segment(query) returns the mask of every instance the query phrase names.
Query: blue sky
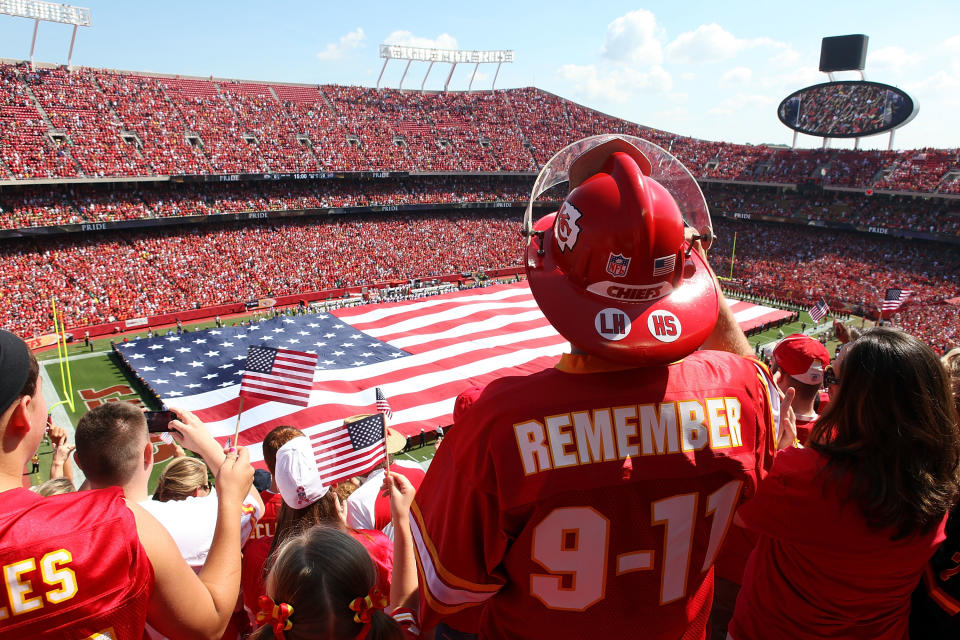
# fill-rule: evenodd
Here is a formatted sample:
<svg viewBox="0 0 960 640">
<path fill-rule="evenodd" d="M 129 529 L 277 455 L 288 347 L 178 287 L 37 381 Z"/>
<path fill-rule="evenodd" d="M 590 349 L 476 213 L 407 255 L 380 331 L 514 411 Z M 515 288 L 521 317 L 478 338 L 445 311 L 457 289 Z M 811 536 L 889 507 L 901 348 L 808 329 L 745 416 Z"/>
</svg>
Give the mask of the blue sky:
<svg viewBox="0 0 960 640">
<path fill-rule="evenodd" d="M 514 49 L 517 61 L 502 68 L 496 87 L 536 86 L 613 115 L 650 126 L 707 139 L 746 143 L 790 144 L 793 134 L 776 119 L 776 105 L 793 90 L 827 80 L 817 69 L 821 37 L 863 32 L 869 36 L 866 78 L 904 88 L 921 106 L 916 119 L 895 133 L 895 148 L 960 147 L 960 2 L 891 2 L 881 1 L 731 2 L 703 1 L 637 3 L 566 1 L 409 2 L 364 1 L 264 2 L 199 0 L 158 2 L 77 2 L 91 9 L 93 26 L 79 31 L 73 58 L 74 65 L 247 79 L 374 86 L 382 65 L 377 46 L 384 42 L 467 49 Z M 28 56 L 33 22 L 0 15 L 0 57 L 23 59 Z M 44 22 L 40 25 L 35 60 L 65 63 L 71 27 Z M 426 63 L 413 63 L 403 87 L 418 88 L 426 71 Z M 467 89 L 473 66 L 458 65 L 450 89 Z M 396 88 L 405 63 L 391 61 L 381 83 Z M 426 87 L 441 88 L 450 66 L 435 65 Z M 489 88 L 495 68 L 488 64 L 481 67 L 473 88 Z M 861 146 L 886 148 L 888 135 L 864 139 Z M 820 139 L 800 136 L 799 146 L 820 146 Z M 852 142 L 833 141 L 832 147 L 850 147 Z M 840 78 L 859 78 L 849 72 Z"/>
</svg>

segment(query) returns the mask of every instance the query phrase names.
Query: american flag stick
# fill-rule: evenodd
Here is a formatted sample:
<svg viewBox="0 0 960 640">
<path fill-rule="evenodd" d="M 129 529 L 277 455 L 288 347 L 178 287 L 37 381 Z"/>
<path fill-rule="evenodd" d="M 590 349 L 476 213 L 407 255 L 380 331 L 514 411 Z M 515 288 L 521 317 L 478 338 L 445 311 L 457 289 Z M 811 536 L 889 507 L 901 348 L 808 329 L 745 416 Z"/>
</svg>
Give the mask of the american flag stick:
<svg viewBox="0 0 960 640">
<path fill-rule="evenodd" d="M 390 470 L 390 456 L 387 443 L 388 430 L 387 425 L 386 418 L 384 415 L 383 420 L 383 433 L 384 437 L 383 439 L 385 455 L 385 471 L 389 476 Z"/>
<path fill-rule="evenodd" d="M 236 447 L 238 442 L 239 432 L 240 428 L 240 424 L 243 408 L 244 396 L 240 395 L 239 405 L 236 426 L 235 433 L 233 441 L 233 446 Z"/>
</svg>

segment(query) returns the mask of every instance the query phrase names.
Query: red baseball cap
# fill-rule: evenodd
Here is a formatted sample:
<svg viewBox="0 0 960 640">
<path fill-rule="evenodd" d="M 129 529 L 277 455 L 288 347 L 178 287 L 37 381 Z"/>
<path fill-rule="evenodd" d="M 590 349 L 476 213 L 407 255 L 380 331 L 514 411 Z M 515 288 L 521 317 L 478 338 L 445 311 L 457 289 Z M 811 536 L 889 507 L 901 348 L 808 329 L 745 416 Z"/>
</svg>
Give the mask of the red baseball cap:
<svg viewBox="0 0 960 640">
<path fill-rule="evenodd" d="M 822 383 L 825 368 L 830 362 L 829 354 L 825 346 L 818 341 L 804 334 L 797 333 L 783 338 L 773 350 L 773 357 L 779 368 L 799 382 L 812 385 L 818 385 Z"/>
</svg>

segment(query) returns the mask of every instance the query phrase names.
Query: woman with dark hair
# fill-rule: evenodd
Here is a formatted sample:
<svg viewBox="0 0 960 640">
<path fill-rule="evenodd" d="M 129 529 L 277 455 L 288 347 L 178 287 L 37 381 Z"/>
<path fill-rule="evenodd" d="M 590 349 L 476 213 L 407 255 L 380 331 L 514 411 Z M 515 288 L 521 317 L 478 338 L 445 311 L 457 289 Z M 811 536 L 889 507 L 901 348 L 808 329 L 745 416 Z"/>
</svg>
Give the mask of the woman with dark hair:
<svg viewBox="0 0 960 640">
<path fill-rule="evenodd" d="M 923 579 L 913 595 L 910 619 L 910 639 L 915 640 L 953 640 L 960 637 L 960 504 L 953 508 L 946 527 L 947 538 L 931 559 L 924 571 Z M 950 378 L 955 405 L 960 416 L 960 348 L 954 348 L 941 359 Z"/>
<path fill-rule="evenodd" d="M 773 628 L 778 638 L 824 638 L 905 639 L 911 595 L 929 558 L 944 539 L 945 517 L 960 493 L 960 435 L 948 377 L 936 354 L 917 338 L 896 330 L 883 328 L 868 331 L 846 350 L 837 393 L 809 436 L 808 448 L 780 452 L 770 474 L 760 485 L 756 496 L 738 509 L 737 522 L 763 535 L 748 564 L 728 634 L 736 640 L 768 639 Z"/>
</svg>

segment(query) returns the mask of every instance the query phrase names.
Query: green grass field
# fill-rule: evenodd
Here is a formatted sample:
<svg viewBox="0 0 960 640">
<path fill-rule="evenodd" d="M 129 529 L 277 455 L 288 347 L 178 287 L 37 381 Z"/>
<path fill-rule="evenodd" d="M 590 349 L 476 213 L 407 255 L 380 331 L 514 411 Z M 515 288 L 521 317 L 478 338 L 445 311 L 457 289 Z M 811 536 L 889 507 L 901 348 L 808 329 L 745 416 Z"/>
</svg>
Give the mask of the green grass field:
<svg viewBox="0 0 960 640">
<path fill-rule="evenodd" d="M 160 408 L 152 405 L 152 399 L 139 389 L 134 379 L 130 378 L 114 360 L 110 345 L 111 339 L 122 341 L 122 337 L 113 336 L 92 341 L 92 349 L 79 341 L 66 346 L 72 385 L 74 406 L 60 405 L 65 413 L 55 413 L 54 418 L 58 423 L 67 422 L 70 430 L 87 410 L 104 401 L 123 400 L 135 402 L 152 409 Z M 49 386 L 45 387 L 48 404 L 67 398 L 64 381 L 66 370 L 62 367 L 56 348 L 36 354 L 58 398 L 53 398 Z M 395 456 L 422 463 L 432 458 L 435 450 L 432 444 Z M 809 333 L 814 324 L 806 311 L 801 311 L 797 322 L 784 325 L 781 329 L 784 335 L 800 332 L 804 322 Z M 47 478 L 50 459 L 50 446 L 45 443 L 40 447 L 41 472 L 30 477 L 34 484 L 39 484 L 39 478 Z M 779 332 L 777 328 L 749 337 L 750 346 L 770 345 L 778 340 Z M 165 461 L 172 450 L 161 443 L 154 446 L 157 459 Z M 184 325 L 191 330 L 212 327 L 214 322 Z M 166 463 L 161 461 L 155 468 L 151 486 Z M 131 339 L 146 336 L 146 331 L 126 335 Z M 830 353 L 834 352 L 837 342 L 831 340 L 827 345 Z M 859 327 L 862 322 L 858 317 L 847 322 Z M 245 318 L 229 318 L 228 324 Z"/>
</svg>

